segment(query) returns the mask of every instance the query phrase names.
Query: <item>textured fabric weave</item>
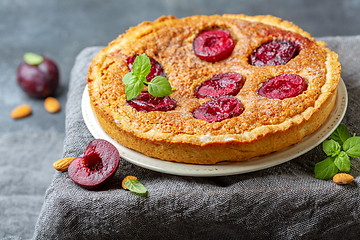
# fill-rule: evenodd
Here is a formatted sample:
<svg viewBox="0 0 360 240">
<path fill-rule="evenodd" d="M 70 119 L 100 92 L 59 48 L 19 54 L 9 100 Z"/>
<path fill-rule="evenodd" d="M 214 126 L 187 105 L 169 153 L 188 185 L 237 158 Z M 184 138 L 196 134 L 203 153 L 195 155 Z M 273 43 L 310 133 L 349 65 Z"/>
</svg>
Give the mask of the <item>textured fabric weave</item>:
<svg viewBox="0 0 360 240">
<path fill-rule="evenodd" d="M 42 209 L 35 230 L 34 239 L 220 239 L 356 239 L 360 234 L 360 168 L 359 159 L 353 159 L 351 173 L 356 179 L 351 185 L 339 186 L 332 182 L 314 179 L 314 164 L 326 158 L 320 145 L 311 151 L 295 159 L 275 167 L 255 172 L 233 176 L 200 178 L 175 176 L 144 169 L 122 160 L 115 176 L 105 188 L 97 191 L 88 191 L 75 184 L 66 173 L 56 173 L 52 182 L 47 191 Z M 79 54 L 72 72 L 66 109 L 66 132 L 63 157 L 77 156 L 83 153 L 86 146 L 93 138 L 84 123 L 81 112 L 81 98 L 85 86 L 88 67 L 91 60 L 101 48 L 93 47 L 84 50 Z M 360 91 L 360 36 L 352 37 L 336 37 L 322 38 L 330 48 L 339 54 L 342 70 L 342 77 L 348 89 L 349 105 L 343 123 L 349 126 L 350 131 L 360 134 L 360 104 L 358 98 Z M 141 197 L 121 189 L 121 180 L 128 175 L 136 175 L 149 191 L 148 197 Z"/>
</svg>

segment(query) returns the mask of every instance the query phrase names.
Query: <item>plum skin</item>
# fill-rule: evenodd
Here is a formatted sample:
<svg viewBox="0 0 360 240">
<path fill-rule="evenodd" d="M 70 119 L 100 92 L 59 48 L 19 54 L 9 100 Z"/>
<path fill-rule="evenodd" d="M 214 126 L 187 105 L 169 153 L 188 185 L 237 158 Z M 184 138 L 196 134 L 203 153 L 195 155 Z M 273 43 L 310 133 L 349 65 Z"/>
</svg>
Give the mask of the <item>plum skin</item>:
<svg viewBox="0 0 360 240">
<path fill-rule="evenodd" d="M 31 97 L 38 98 L 43 98 L 54 95 L 58 87 L 59 83 L 59 71 L 57 66 L 54 61 L 48 58 L 43 57 L 43 61 L 37 65 L 31 65 L 23 61 L 19 66 L 17 70 L 17 81 L 19 86 L 25 93 Z"/>
</svg>

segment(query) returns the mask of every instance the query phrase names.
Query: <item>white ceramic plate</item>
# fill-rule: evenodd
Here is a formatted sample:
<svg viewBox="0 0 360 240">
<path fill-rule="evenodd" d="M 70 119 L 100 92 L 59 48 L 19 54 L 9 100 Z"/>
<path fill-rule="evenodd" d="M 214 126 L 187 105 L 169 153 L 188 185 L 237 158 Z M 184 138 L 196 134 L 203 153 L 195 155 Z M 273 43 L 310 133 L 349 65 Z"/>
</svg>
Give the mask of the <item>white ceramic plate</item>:
<svg viewBox="0 0 360 240">
<path fill-rule="evenodd" d="M 82 112 L 84 120 L 89 130 L 94 137 L 107 140 L 117 147 L 122 158 L 129 162 L 144 168 L 156 171 L 175 175 L 204 177 L 215 176 L 225 176 L 246 173 L 268 168 L 286 162 L 299 156 L 309 151 L 318 145 L 328 137 L 336 128 L 340 123 L 344 116 L 346 111 L 348 99 L 346 87 L 342 79 L 341 79 L 338 86 L 338 91 L 337 100 L 335 108 L 327 120 L 317 131 L 310 135 L 305 137 L 301 142 L 276 152 L 260 157 L 253 158 L 249 161 L 237 162 L 224 162 L 213 165 L 198 165 L 178 163 L 165 161 L 149 157 L 145 155 L 125 147 L 121 145 L 111 138 L 100 126 L 91 108 L 87 86 L 84 90 L 82 98 Z"/>
</svg>

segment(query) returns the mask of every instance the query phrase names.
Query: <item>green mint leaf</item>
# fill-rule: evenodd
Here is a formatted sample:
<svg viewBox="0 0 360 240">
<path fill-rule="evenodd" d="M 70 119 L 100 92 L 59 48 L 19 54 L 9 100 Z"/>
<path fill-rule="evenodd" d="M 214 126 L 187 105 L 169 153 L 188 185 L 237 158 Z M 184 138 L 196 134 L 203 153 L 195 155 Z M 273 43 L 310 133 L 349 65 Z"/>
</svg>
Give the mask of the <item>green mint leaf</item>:
<svg viewBox="0 0 360 240">
<path fill-rule="evenodd" d="M 329 156 L 333 157 L 339 154 L 341 150 L 341 147 L 339 143 L 331 139 L 332 140 L 326 141 L 324 141 L 322 145 L 323 149 L 327 156 Z"/>
<path fill-rule="evenodd" d="M 162 97 L 170 95 L 172 92 L 172 88 L 167 78 L 160 76 L 155 76 L 148 84 L 148 90 L 151 95 L 155 97 Z"/>
<path fill-rule="evenodd" d="M 140 81 L 147 85 L 149 82 L 147 82 L 146 76 L 140 76 L 139 78 L 139 82 Z"/>
<path fill-rule="evenodd" d="M 122 80 L 125 85 L 131 84 L 133 82 L 138 81 L 138 77 L 137 76 L 132 73 L 134 72 L 130 72 L 128 73 L 124 76 Z"/>
<path fill-rule="evenodd" d="M 24 56 L 24 60 L 27 64 L 32 65 L 38 65 L 43 62 L 43 57 L 39 55 L 32 53 L 25 53 Z"/>
<path fill-rule="evenodd" d="M 140 181 L 134 179 L 130 179 L 126 181 L 125 180 L 124 185 L 125 187 L 132 192 L 141 196 L 147 196 L 148 191 L 143 184 L 140 183 Z"/>
<path fill-rule="evenodd" d="M 350 159 L 348 155 L 345 152 L 341 151 L 339 155 L 335 157 L 335 158 L 334 162 L 338 169 L 341 171 L 347 172 L 350 171 Z"/>
<path fill-rule="evenodd" d="M 344 124 L 340 124 L 331 135 L 331 138 L 336 141 L 341 145 L 350 137 L 350 133 L 348 129 Z"/>
<path fill-rule="evenodd" d="M 356 158 L 356 157 L 360 157 L 360 137 L 354 136 L 349 138 L 344 142 L 343 147 L 344 150 L 348 156 Z"/>
<path fill-rule="evenodd" d="M 144 83 L 142 81 L 138 81 L 138 79 L 136 78 L 131 80 L 130 80 L 126 86 L 125 84 L 125 93 L 128 101 L 133 99 L 135 98 L 141 93 L 144 86 Z"/>
<path fill-rule="evenodd" d="M 145 54 L 141 54 L 143 55 L 138 55 L 134 61 L 132 68 L 132 72 L 128 73 L 124 76 L 122 81 L 125 85 L 125 92 L 127 100 L 131 100 L 137 97 L 142 91 L 144 87 L 144 84 L 148 85 L 148 91 L 152 96 L 157 97 L 162 97 L 170 95 L 172 93 L 172 89 L 170 84 L 166 78 L 161 76 L 157 76 L 152 79 L 151 82 L 147 82 L 146 77 L 150 72 L 151 66 L 150 58 Z"/>
<path fill-rule="evenodd" d="M 334 162 L 335 157 L 329 157 L 324 160 L 315 164 L 314 173 L 315 171 L 315 178 L 320 179 L 326 180 L 332 178 L 338 171 L 338 169 Z"/>
<path fill-rule="evenodd" d="M 139 77 L 141 76 L 146 77 L 150 72 L 151 67 L 151 63 L 149 57 L 145 54 L 141 54 L 143 55 L 138 55 L 134 61 L 132 68 L 132 70 L 133 74 Z"/>
</svg>

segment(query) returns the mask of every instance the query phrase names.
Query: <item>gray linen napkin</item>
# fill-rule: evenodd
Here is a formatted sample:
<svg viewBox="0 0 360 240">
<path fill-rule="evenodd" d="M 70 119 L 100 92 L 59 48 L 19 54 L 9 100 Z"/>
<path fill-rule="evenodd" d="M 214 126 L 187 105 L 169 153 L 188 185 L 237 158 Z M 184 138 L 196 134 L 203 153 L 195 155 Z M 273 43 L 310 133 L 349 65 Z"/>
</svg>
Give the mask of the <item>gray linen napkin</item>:
<svg viewBox="0 0 360 240">
<path fill-rule="evenodd" d="M 75 184 L 66 173 L 56 173 L 52 182 L 47 191 L 42 209 L 35 230 L 34 239 L 203 239 L 329 239 L 356 239 L 360 234 L 360 185 L 360 168 L 359 159 L 353 160 L 351 173 L 356 177 L 352 184 L 345 186 L 339 186 L 332 182 L 314 179 L 313 166 L 325 157 L 320 146 L 295 159 L 275 167 L 255 172 L 233 176 L 200 178 L 175 176 L 144 169 L 122 160 L 116 175 L 106 187 L 97 191 L 88 191 Z M 101 48 L 91 47 L 84 50 L 79 54 L 71 74 L 71 79 L 66 110 L 66 133 L 64 151 L 64 157 L 80 155 L 86 146 L 93 138 L 84 123 L 81 112 L 81 98 L 86 82 L 87 69 L 90 61 Z M 322 38 L 330 48 L 339 54 L 342 65 L 342 77 L 348 89 L 349 99 L 349 106 L 343 122 L 354 132 L 360 134 L 360 105 L 358 99 L 360 91 L 360 36 L 352 37 L 336 37 Z M 127 175 L 138 176 L 149 191 L 148 197 L 141 197 L 121 189 L 121 180 Z"/>
</svg>

